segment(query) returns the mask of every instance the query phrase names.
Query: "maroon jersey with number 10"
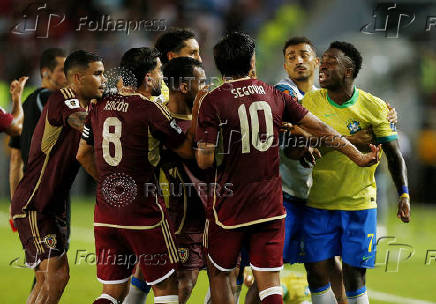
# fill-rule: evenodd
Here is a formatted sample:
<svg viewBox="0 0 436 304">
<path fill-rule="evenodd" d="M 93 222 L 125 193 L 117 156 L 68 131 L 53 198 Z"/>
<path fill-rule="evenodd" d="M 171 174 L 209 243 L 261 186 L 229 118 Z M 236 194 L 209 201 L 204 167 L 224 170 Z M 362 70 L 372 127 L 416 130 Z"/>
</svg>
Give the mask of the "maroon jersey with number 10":
<svg viewBox="0 0 436 304">
<path fill-rule="evenodd" d="M 208 204 L 212 209 L 212 215 L 216 224 L 226 229 L 231 229 L 284 218 L 285 213 L 282 201 L 282 191 L 281 178 L 279 172 L 279 146 L 278 141 L 279 129 L 283 121 L 290 122 L 296 124 L 301 121 L 308 111 L 298 103 L 294 97 L 280 92 L 268 84 L 256 79 L 245 78 L 225 83 L 208 93 L 202 100 L 200 105 L 196 135 L 196 141 L 215 145 L 216 173 L 215 180 L 217 188 L 213 197 L 209 200 Z"/>
</svg>

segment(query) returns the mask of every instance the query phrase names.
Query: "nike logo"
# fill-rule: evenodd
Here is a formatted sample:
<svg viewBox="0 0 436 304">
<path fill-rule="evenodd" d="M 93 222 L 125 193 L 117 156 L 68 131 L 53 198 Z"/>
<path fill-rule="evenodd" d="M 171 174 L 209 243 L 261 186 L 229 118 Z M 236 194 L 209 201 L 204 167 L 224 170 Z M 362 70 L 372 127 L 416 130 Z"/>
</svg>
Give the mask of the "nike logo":
<svg viewBox="0 0 436 304">
<path fill-rule="evenodd" d="M 325 117 L 329 117 L 337 115 L 333 113 L 334 114 L 324 114 Z"/>
<path fill-rule="evenodd" d="M 365 261 L 371 258 L 371 256 L 365 256 L 361 259 L 364 261 Z"/>
</svg>

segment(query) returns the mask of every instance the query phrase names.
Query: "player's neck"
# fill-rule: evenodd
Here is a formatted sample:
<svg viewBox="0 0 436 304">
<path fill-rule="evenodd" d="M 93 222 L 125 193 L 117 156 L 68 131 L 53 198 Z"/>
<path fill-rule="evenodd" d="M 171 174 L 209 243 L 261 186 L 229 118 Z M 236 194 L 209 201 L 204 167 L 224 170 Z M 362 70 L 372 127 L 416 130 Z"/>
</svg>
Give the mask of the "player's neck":
<svg viewBox="0 0 436 304">
<path fill-rule="evenodd" d="M 329 98 L 333 100 L 336 104 L 341 105 L 343 104 L 352 98 L 354 91 L 355 88 L 353 83 L 349 83 L 351 84 L 345 84 L 345 86 L 344 87 L 340 87 L 337 89 L 328 89 L 327 92 Z"/>
<path fill-rule="evenodd" d="M 51 91 L 54 91 L 59 88 L 54 87 L 51 83 L 47 78 L 43 78 L 41 84 L 41 88 L 43 88 L 47 89 Z"/>
<path fill-rule="evenodd" d="M 188 115 L 192 114 L 192 110 L 183 99 L 183 96 L 179 96 L 174 94 L 170 94 L 168 105 L 168 108 L 172 113 L 182 115 Z"/>
<path fill-rule="evenodd" d="M 73 90 L 74 93 L 76 98 L 79 100 L 79 103 L 81 107 L 86 109 L 88 106 L 90 102 L 90 100 L 81 96 L 80 91 L 78 89 L 77 90 L 73 84 L 70 84 L 70 85 L 66 87 L 68 87 Z"/>
<path fill-rule="evenodd" d="M 306 93 L 312 91 L 313 85 L 314 85 L 314 81 L 313 77 L 311 78 L 309 78 L 302 80 L 291 79 L 296 85 L 298 89 L 302 92 Z"/>
<path fill-rule="evenodd" d="M 150 99 L 152 96 L 151 91 L 146 89 L 146 88 L 143 87 L 145 86 L 143 86 L 139 87 L 136 91 L 138 93 L 139 93 L 144 96 L 148 99 Z"/>
</svg>

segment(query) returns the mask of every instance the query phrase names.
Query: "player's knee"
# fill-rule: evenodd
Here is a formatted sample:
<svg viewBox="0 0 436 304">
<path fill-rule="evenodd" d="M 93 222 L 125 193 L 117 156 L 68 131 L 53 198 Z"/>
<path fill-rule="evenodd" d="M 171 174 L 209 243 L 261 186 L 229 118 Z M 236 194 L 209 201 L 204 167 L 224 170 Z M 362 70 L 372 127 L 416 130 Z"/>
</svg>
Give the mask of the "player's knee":
<svg viewBox="0 0 436 304">
<path fill-rule="evenodd" d="M 366 269 L 351 266 L 344 263 L 343 268 L 343 273 L 345 289 L 348 291 L 352 291 L 357 290 L 365 286 L 365 277 Z"/>
<path fill-rule="evenodd" d="M 324 286 L 329 283 L 329 280 L 328 273 L 325 273 L 321 267 L 315 263 L 306 263 L 305 266 L 307 274 L 307 278 L 309 285 L 313 288 L 317 288 L 323 286 Z"/>
<path fill-rule="evenodd" d="M 191 295 L 194 284 L 193 280 L 189 279 L 185 280 L 180 280 L 178 285 L 179 293 L 180 300 L 184 300 L 183 299 L 187 300 L 190 296 Z"/>
</svg>

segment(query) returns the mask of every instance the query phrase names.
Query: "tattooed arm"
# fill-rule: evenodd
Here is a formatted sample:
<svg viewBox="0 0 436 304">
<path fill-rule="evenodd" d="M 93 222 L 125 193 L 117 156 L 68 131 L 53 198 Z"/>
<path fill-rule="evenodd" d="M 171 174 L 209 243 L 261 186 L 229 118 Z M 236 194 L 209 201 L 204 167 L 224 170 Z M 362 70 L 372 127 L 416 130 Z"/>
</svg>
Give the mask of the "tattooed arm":
<svg viewBox="0 0 436 304">
<path fill-rule="evenodd" d="M 87 112 L 76 112 L 68 116 L 67 121 L 70 126 L 75 129 L 81 132 L 83 131 L 83 127 L 85 123 L 87 115 Z"/>
</svg>

